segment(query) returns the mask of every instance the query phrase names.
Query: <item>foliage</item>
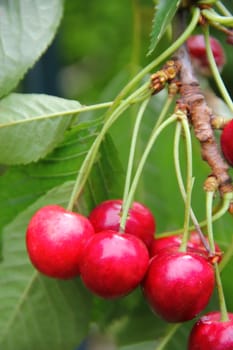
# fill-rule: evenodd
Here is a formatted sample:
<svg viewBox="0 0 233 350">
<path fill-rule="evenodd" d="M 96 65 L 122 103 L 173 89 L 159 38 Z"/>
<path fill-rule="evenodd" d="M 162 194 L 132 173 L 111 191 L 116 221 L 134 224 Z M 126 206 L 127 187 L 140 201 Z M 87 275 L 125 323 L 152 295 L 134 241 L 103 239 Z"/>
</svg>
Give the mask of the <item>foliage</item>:
<svg viewBox="0 0 233 350">
<path fill-rule="evenodd" d="M 161 344 L 173 328 L 152 313 L 142 296 L 140 288 L 121 300 L 107 301 L 93 296 L 84 288 L 79 278 L 69 281 L 57 281 L 40 275 L 30 264 L 25 247 L 25 233 L 28 222 L 35 210 L 46 204 L 55 203 L 77 210 L 86 215 L 98 203 L 105 199 L 123 197 L 130 145 L 134 125 L 142 104 L 148 99 L 138 136 L 133 173 L 135 175 L 158 117 L 168 98 L 166 89 L 151 97 L 148 87 L 150 83 L 149 74 L 160 69 L 192 32 L 200 32 L 198 25 L 198 16 L 190 15 L 183 42 L 176 43 L 172 36 L 168 37 L 168 27 L 177 13 L 180 1 L 158 1 L 155 13 L 153 1 L 132 0 L 131 7 L 120 1 L 101 1 L 97 7 L 95 2 L 53 0 L 49 1 L 2 0 L 0 6 L 0 97 L 0 161 L 1 165 L 0 192 L 2 259 L 0 266 L 0 348 L 7 350 L 47 349 L 56 350 L 63 349 L 72 350 L 93 331 L 93 324 L 100 333 L 111 335 L 120 350 L 143 349 L 162 349 Z M 175 124 L 171 124 L 162 130 L 145 163 L 142 174 L 138 175 L 135 198 L 149 206 L 156 218 L 158 234 L 170 231 L 183 230 L 186 208 L 177 181 L 177 175 L 174 163 L 174 144 Z M 63 98 L 55 96 L 22 92 L 23 86 L 18 83 L 40 57 L 57 34 L 56 44 L 61 65 L 59 75 Z M 227 213 L 214 223 L 215 240 L 226 253 L 227 259 L 221 275 L 228 309 L 233 311 L 231 278 L 233 245 L 232 236 L 232 216 Z M 206 218 L 205 197 L 202 185 L 209 174 L 209 167 L 201 160 L 199 144 L 192 135 L 192 153 L 194 184 L 192 195 L 192 208 L 200 222 Z M 180 327 L 167 345 L 166 349 L 184 349 L 187 343 L 188 332 L 195 321 L 190 321 Z M 224 44 L 228 61 L 222 75 L 227 87 L 232 92 L 232 47 Z M 218 96 L 216 100 L 232 118 L 232 109 L 220 94 L 217 84 L 211 77 L 210 82 Z M 186 180 L 186 142 L 180 143 L 180 163 L 182 174 Z M 208 307 L 211 311 L 219 308 L 217 292 Z M 174 99 L 165 113 L 165 120 L 173 113 L 175 104 Z M 210 29 L 223 41 L 223 34 L 214 27 Z M 217 193 L 213 203 L 219 206 L 220 199 Z M 231 10 L 232 4 L 225 0 L 225 5 Z M 202 85 L 210 89 L 207 79 Z M 150 57 L 146 56 L 149 44 Z"/>
</svg>

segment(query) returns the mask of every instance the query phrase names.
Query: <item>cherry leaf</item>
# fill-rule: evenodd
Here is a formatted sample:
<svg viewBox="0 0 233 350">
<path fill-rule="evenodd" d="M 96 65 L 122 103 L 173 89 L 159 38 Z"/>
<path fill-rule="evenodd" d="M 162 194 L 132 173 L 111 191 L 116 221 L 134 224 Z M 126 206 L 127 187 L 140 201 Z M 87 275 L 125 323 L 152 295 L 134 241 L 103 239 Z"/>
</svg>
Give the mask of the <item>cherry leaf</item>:
<svg viewBox="0 0 233 350">
<path fill-rule="evenodd" d="M 148 54 L 149 55 L 153 52 L 158 43 L 166 30 L 168 26 L 171 22 L 177 10 L 180 3 L 180 0 L 159 0 L 155 7 L 155 12 L 153 20 L 151 35 L 151 39 Z"/>
<path fill-rule="evenodd" d="M 17 85 L 29 68 L 31 68 L 36 61 L 47 48 L 54 37 L 62 15 L 63 9 L 63 0 L 35 0 L 31 1 L 23 0 L 2 0 L 0 3 L 0 36 L 1 40 L 0 49 L 0 97 L 7 94 Z"/>
</svg>

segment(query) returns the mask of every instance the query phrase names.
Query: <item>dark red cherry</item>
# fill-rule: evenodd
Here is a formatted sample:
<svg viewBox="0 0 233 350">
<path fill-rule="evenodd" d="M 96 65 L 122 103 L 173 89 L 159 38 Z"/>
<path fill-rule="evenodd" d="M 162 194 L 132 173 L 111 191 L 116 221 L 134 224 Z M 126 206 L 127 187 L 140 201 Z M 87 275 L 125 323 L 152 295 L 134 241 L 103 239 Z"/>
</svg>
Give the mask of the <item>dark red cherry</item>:
<svg viewBox="0 0 233 350">
<path fill-rule="evenodd" d="M 233 166 L 233 119 L 226 124 L 222 131 L 220 141 L 222 152 L 225 158 L 230 165 Z"/>
<path fill-rule="evenodd" d="M 154 217 L 150 210 L 145 206 L 135 201 L 129 211 L 125 229 L 125 233 L 129 233 L 139 238 L 149 247 L 154 237 L 156 226 Z M 118 232 L 120 227 L 121 212 L 122 204 L 122 200 L 118 199 L 108 200 L 101 203 L 91 211 L 89 218 L 96 232 L 107 230 L 113 230 Z"/>
<path fill-rule="evenodd" d="M 189 338 L 188 347 L 189 350 L 233 350 L 233 313 L 228 313 L 229 320 L 224 322 L 220 320 L 221 318 L 220 312 L 216 311 L 215 312 L 211 312 L 204 315 L 197 321 L 192 330 Z"/>
<path fill-rule="evenodd" d="M 200 72 L 205 75 L 209 75 L 210 73 L 209 65 L 206 50 L 205 40 L 203 34 L 198 34 L 200 35 L 194 35 L 189 37 L 187 41 L 187 47 L 189 52 L 192 59 L 192 61 L 198 72 Z M 221 44 L 216 38 L 212 37 L 210 37 L 210 44 L 213 54 L 217 67 L 221 70 L 225 63 L 225 55 L 224 50 Z"/>
<path fill-rule="evenodd" d="M 134 236 L 129 234 L 120 234 L 114 231 L 106 230 L 94 235 L 88 242 L 83 255 L 80 266 L 81 277 L 86 287 L 99 296 L 105 298 L 114 298 L 123 296 L 129 293 L 139 285 L 145 275 L 149 262 L 149 256 L 148 251 L 145 245 L 141 240 Z"/>
<path fill-rule="evenodd" d="M 214 270 L 212 266 L 205 257 L 195 253 L 189 252 L 162 252 L 152 258 L 145 277 L 142 284 L 144 295 L 153 311 L 166 321 L 171 322 L 183 322 L 192 319 L 206 307 L 212 294 L 214 287 Z"/>
<path fill-rule="evenodd" d="M 168 251 L 177 251 L 180 247 L 182 240 L 182 236 L 180 233 L 179 235 L 175 235 L 164 237 L 158 238 L 154 238 L 154 239 L 151 244 L 150 249 L 150 256 L 152 257 L 158 254 L 159 254 L 160 251 L 164 249 Z M 190 234 L 187 246 L 187 250 L 193 252 L 204 255 L 204 256 L 208 257 L 208 252 L 205 247 L 197 231 L 191 231 Z M 222 254 L 221 255 L 221 250 L 217 243 L 215 243 L 215 249 L 218 263 L 219 261 L 220 263 Z M 208 242 L 208 238 L 206 237 L 207 242 Z"/>
<path fill-rule="evenodd" d="M 77 213 L 67 211 L 63 208 L 57 205 L 49 205 L 43 207 L 36 212 L 31 219 L 27 228 L 26 237 L 26 246 L 29 257 L 33 265 L 42 273 L 48 276 L 63 279 L 71 278 L 79 275 L 79 264 L 81 255 L 87 240 L 93 235 L 95 234 L 93 227 L 87 218 Z"/>
</svg>

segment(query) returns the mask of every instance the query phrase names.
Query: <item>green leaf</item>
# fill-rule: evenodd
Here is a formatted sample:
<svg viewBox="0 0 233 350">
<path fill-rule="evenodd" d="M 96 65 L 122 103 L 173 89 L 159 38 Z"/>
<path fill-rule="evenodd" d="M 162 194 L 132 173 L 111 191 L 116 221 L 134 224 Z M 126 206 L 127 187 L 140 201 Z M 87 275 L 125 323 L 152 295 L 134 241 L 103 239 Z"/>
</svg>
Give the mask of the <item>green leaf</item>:
<svg viewBox="0 0 233 350">
<path fill-rule="evenodd" d="M 35 0 L 31 1 L 23 0 L 2 0 L 0 4 L 0 14 L 1 18 L 0 25 L 0 74 L 0 97 L 9 93 L 18 83 L 23 77 L 26 72 L 36 61 L 47 48 L 54 36 L 61 19 L 63 7 L 63 0 Z"/>
<path fill-rule="evenodd" d="M 181 1 L 179 0 L 159 0 L 155 7 L 155 12 L 152 25 L 151 38 L 148 55 L 150 55 L 154 50 L 163 35 L 167 28 L 170 24 L 178 8 Z"/>
<path fill-rule="evenodd" d="M 102 124 L 101 120 L 94 120 L 90 122 L 83 122 L 67 131 L 66 130 L 64 141 L 51 153 L 45 158 L 37 162 L 23 166 L 11 166 L 0 178 L 0 207 L 1 211 L 0 222 L 0 229 L 9 222 L 21 211 L 25 209 L 41 196 L 54 187 L 76 178 L 79 169 L 90 147 L 96 136 L 97 131 Z M 89 192 L 85 192 L 88 201 L 92 200 L 93 203 L 119 195 L 122 188 L 122 168 L 115 148 L 109 136 L 107 136 L 103 142 L 100 148 L 96 163 L 92 170 L 92 175 L 88 181 Z"/>
<path fill-rule="evenodd" d="M 62 186 L 55 189 L 50 192 L 44 197 L 40 199 L 25 211 L 18 215 L 4 230 L 4 260 L 0 267 L 0 300 L 1 298 L 0 309 L 1 314 L 0 323 L 0 348 L 7 350 L 13 349 L 24 350 L 30 350 L 33 348 L 43 350 L 52 349 L 57 350 L 62 349 L 72 350 L 85 336 L 88 330 L 89 320 L 91 315 L 92 301 L 92 297 L 85 291 L 78 278 L 71 281 L 63 281 L 47 278 L 36 272 L 30 263 L 26 252 L 24 239 L 26 227 L 30 217 L 40 207 L 47 204 L 55 202 L 64 206 L 68 199 L 73 183 L 67 183 Z"/>
<path fill-rule="evenodd" d="M 5 164 L 26 164 L 44 157 L 48 153 L 63 139 L 65 131 L 70 124 L 72 116 L 77 115 L 81 109 L 81 105 L 76 101 L 63 99 L 57 97 L 40 94 L 16 94 L 14 93 L 0 101 L 0 163 Z"/>
<path fill-rule="evenodd" d="M 78 159 L 80 155 L 77 151 L 79 145 L 73 132 L 68 132 L 65 142 L 50 155 L 50 162 L 53 154 L 54 167 L 46 168 L 45 160 L 40 163 L 41 169 L 37 168 L 39 178 L 48 180 L 47 176 L 56 176 L 64 184 L 53 188 L 42 197 L 39 190 L 44 191 L 39 182 L 35 182 L 34 195 L 38 200 L 33 199 L 34 203 L 16 216 L 14 220 L 3 229 L 4 240 L 3 261 L 0 267 L 0 311 L 1 315 L 0 322 L 0 348 L 7 350 L 28 350 L 34 348 L 40 350 L 61 350 L 65 349 L 72 350 L 87 336 L 90 323 L 94 318 L 94 297 L 83 287 L 78 278 L 72 281 L 63 281 L 47 278 L 36 272 L 29 262 L 25 247 L 25 234 L 27 225 L 34 212 L 43 205 L 55 203 L 66 207 L 75 182 L 67 180 L 71 177 L 64 175 L 64 171 L 68 170 L 76 154 Z M 119 183 L 122 184 L 121 169 L 114 146 L 107 136 L 103 143 L 87 185 L 78 203 L 79 211 L 87 214 L 95 204 L 105 199 L 121 195 L 123 189 L 118 187 Z M 36 168 L 32 166 L 27 172 L 36 175 Z M 22 204 L 19 197 L 15 202 L 15 206 L 19 205 L 22 211 Z M 80 157 L 76 165 L 84 158 Z M 86 142 L 83 136 L 83 143 Z M 68 162 L 68 153 L 70 158 Z M 55 183 L 51 182 L 50 186 Z"/>
</svg>

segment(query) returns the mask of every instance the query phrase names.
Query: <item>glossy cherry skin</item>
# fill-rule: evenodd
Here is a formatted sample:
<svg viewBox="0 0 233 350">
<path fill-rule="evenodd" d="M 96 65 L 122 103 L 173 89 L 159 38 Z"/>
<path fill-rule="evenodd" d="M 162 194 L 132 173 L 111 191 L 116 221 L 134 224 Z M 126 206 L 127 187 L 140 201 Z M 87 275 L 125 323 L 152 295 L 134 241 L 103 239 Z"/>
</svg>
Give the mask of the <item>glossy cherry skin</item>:
<svg viewBox="0 0 233 350">
<path fill-rule="evenodd" d="M 156 226 L 155 220 L 153 215 L 149 209 L 145 206 L 135 201 L 129 211 L 129 213 L 125 228 L 125 232 L 136 236 L 139 238 L 149 247 L 154 237 Z M 90 212 L 89 218 L 96 232 L 99 232 L 105 230 L 113 230 L 118 232 L 120 227 L 120 213 L 122 205 L 122 200 L 118 199 L 108 200 L 101 203 Z"/>
<path fill-rule="evenodd" d="M 151 308 L 155 313 L 168 322 L 184 322 L 193 318 L 207 306 L 214 288 L 214 270 L 211 264 L 201 255 L 189 252 L 188 253 L 176 252 L 161 253 L 152 258 L 145 277 L 142 283 L 143 293 Z"/>
<path fill-rule="evenodd" d="M 36 212 L 31 219 L 27 228 L 26 237 L 26 246 L 29 257 L 33 265 L 42 273 L 48 276 L 63 279 L 68 279 L 79 275 L 79 264 L 81 255 L 88 239 L 95 234 L 93 227 L 87 218 L 77 213 L 67 211 L 63 208 L 57 205 L 49 205 L 43 207 Z"/>
<path fill-rule="evenodd" d="M 220 141 L 222 152 L 225 158 L 230 165 L 233 166 L 233 120 L 232 118 L 225 126 L 221 134 Z"/>
<path fill-rule="evenodd" d="M 192 330 L 189 338 L 188 349 L 191 350 L 233 350 L 233 314 L 228 312 L 229 321 L 223 322 L 220 321 L 220 312 L 215 311 L 202 316 L 197 322 L 194 326 Z"/>
<path fill-rule="evenodd" d="M 182 241 L 182 235 L 173 235 L 171 236 L 163 237 L 159 238 L 155 238 L 152 242 L 150 248 L 150 257 L 157 255 L 160 251 L 164 249 L 168 251 L 177 251 L 181 245 Z M 195 252 L 203 255 L 207 257 L 208 257 L 208 253 L 203 243 L 202 242 L 198 232 L 194 231 L 193 230 L 190 234 L 187 246 L 187 250 Z M 218 260 L 216 261 L 220 262 L 222 256 L 220 247 L 215 242 L 215 250 L 218 256 Z M 207 240 L 208 242 L 208 238 L 206 238 Z"/>
<path fill-rule="evenodd" d="M 187 41 L 187 47 L 193 62 L 196 67 L 198 71 L 205 75 L 209 75 L 210 72 L 209 67 L 208 58 L 207 58 L 205 41 L 204 36 L 200 34 L 201 35 L 194 35 L 189 37 Z M 210 37 L 210 44 L 213 54 L 217 67 L 218 67 L 220 71 L 225 63 L 225 54 L 222 46 L 219 41 L 215 38 L 214 37 Z"/>
<path fill-rule="evenodd" d="M 110 230 L 106 230 L 97 234 L 90 239 L 84 251 L 83 257 L 80 265 L 81 277 L 87 288 L 97 295 L 103 298 L 114 298 L 123 296 L 129 293 L 139 285 L 145 275 L 149 262 L 149 256 L 148 251 L 145 245 L 141 240 L 134 236 L 126 233 L 122 234 Z"/>
</svg>

